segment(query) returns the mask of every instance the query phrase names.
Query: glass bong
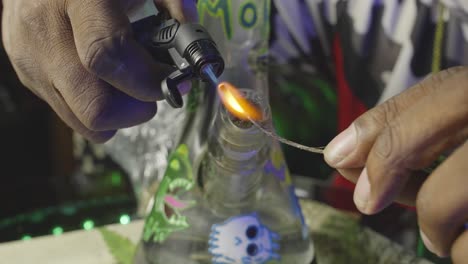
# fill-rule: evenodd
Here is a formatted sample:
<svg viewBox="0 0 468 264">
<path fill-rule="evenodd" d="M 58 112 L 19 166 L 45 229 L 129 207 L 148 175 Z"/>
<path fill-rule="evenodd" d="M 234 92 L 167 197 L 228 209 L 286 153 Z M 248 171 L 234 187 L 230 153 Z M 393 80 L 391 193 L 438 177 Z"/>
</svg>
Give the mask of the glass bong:
<svg viewBox="0 0 468 264">
<path fill-rule="evenodd" d="M 308 264 L 312 261 L 314 253 L 308 230 L 292 185 L 290 175 L 278 142 L 269 137 L 249 121 L 244 121 L 235 117 L 217 100 L 216 88 L 202 82 L 193 84 L 186 107 L 187 115 L 184 131 L 175 150 L 169 157 L 167 169 L 151 204 L 151 210 L 146 219 L 141 241 L 135 256 L 135 264 L 149 263 L 156 264 L 245 263 L 260 264 L 267 263 Z M 221 79 L 226 80 L 241 88 L 242 95 L 261 110 L 263 118 L 259 123 L 271 127 L 271 115 L 268 102 L 267 73 L 262 65 L 267 51 L 269 0 L 227 0 L 223 1 L 199 0 L 198 6 L 201 22 L 212 35 L 225 59 L 226 67 Z"/>
</svg>

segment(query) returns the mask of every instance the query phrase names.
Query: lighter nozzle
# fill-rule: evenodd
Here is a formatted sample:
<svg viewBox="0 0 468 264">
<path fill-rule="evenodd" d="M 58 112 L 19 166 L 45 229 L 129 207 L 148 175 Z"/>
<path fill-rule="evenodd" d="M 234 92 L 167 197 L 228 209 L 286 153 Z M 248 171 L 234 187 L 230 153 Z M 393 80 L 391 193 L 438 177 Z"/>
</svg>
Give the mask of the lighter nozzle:
<svg viewBox="0 0 468 264">
<path fill-rule="evenodd" d="M 216 88 L 219 83 L 219 81 L 214 72 L 212 65 L 208 64 L 206 65 L 204 65 L 202 69 L 203 78 L 208 81 L 209 81 L 211 85 Z"/>
</svg>

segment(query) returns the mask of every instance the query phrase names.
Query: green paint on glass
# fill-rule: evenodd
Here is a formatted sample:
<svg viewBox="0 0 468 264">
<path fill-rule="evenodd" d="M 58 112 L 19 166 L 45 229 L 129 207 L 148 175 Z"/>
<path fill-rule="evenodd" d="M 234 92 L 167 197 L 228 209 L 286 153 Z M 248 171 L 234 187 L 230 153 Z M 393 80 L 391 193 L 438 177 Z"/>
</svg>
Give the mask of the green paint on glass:
<svg viewBox="0 0 468 264">
<path fill-rule="evenodd" d="M 180 168 L 180 162 L 177 160 L 172 160 L 170 163 L 171 170 L 172 169 L 176 171 L 178 171 Z"/>
<path fill-rule="evenodd" d="M 94 223 L 93 221 L 88 219 L 89 220 L 86 220 L 84 221 L 82 227 L 83 225 L 83 229 L 88 230 L 93 229 L 94 227 Z"/>
<path fill-rule="evenodd" d="M 271 5 L 271 1 L 269 0 L 264 0 L 263 15 L 263 37 L 267 39 L 269 38 L 270 34 L 270 17 Z"/>
<path fill-rule="evenodd" d="M 261 35 L 264 40 L 268 40 L 270 37 L 270 19 L 271 1 L 269 0 L 263 0 L 263 5 L 262 10 L 260 13 L 260 18 L 261 20 L 260 25 L 256 25 L 260 28 Z M 261 56 L 267 55 L 269 47 L 268 42 L 269 41 L 265 41 L 264 44 L 262 44 L 258 50 L 258 54 L 264 54 Z"/>
<path fill-rule="evenodd" d="M 187 112 L 192 113 L 194 113 L 198 107 L 199 103 L 200 99 L 199 101 L 200 96 L 202 96 L 203 92 L 202 93 L 200 82 L 192 82 L 192 88 L 189 93 L 188 95 L 187 104 Z"/>
<path fill-rule="evenodd" d="M 191 164 L 189 160 L 189 152 L 186 145 L 180 145 L 176 150 L 169 158 L 169 162 L 170 166 L 168 166 L 158 189 L 155 195 L 154 204 L 152 209 L 146 220 L 143 233 L 143 240 L 147 242 L 151 240 L 155 242 L 163 242 L 171 233 L 189 228 L 189 221 L 182 213 L 182 211 L 195 203 L 194 201 L 182 201 L 178 199 L 178 195 L 182 192 L 186 192 L 192 189 L 194 185 L 193 173 Z M 178 166 L 171 166 L 177 161 Z"/>
<path fill-rule="evenodd" d="M 129 215 L 125 214 L 124 214 L 120 216 L 119 220 L 120 224 L 125 225 L 129 223 L 130 223 L 131 219 Z"/>
<path fill-rule="evenodd" d="M 241 26 L 245 29 L 252 29 L 256 24 L 258 19 L 257 8 L 255 4 L 251 1 L 247 1 L 241 5 L 239 15 L 239 22 Z"/>
<path fill-rule="evenodd" d="M 199 15 L 199 20 L 202 25 L 204 21 L 205 12 L 212 17 L 221 18 L 223 26 L 223 30 L 228 40 L 232 38 L 233 33 L 231 15 L 232 15 L 231 0 L 199 0 L 197 4 L 198 11 Z"/>
</svg>

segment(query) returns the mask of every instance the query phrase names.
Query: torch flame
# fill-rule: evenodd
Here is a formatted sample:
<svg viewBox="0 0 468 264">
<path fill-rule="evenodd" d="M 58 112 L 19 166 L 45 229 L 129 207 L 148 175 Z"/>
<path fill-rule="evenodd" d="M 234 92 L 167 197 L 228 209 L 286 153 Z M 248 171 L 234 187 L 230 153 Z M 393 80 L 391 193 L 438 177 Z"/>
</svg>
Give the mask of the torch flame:
<svg viewBox="0 0 468 264">
<path fill-rule="evenodd" d="M 260 110 L 256 106 L 249 102 L 246 98 L 242 96 L 238 89 L 233 85 L 227 82 L 223 82 L 218 85 L 218 93 L 220 96 L 222 102 L 228 111 L 232 114 L 238 118 L 243 120 L 247 120 L 251 119 L 255 121 L 259 121 L 263 118 Z"/>
</svg>

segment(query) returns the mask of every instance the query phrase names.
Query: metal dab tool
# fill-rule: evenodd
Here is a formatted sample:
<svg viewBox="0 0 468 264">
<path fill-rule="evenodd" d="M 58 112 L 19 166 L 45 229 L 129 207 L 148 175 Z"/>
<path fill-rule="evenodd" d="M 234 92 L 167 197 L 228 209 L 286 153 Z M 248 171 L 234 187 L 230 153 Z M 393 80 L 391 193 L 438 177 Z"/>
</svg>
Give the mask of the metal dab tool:
<svg viewBox="0 0 468 264">
<path fill-rule="evenodd" d="M 319 154 L 323 154 L 324 148 L 326 147 L 312 147 L 303 145 L 281 137 L 271 130 L 268 129 L 263 127 L 258 123 L 252 119 L 250 118 L 248 119 L 258 128 L 263 132 L 273 138 L 283 143 L 296 148 L 310 152 Z"/>
<path fill-rule="evenodd" d="M 258 128 L 263 132 L 268 135 L 277 140 L 283 143 L 296 148 L 310 152 L 319 154 L 323 154 L 324 150 L 325 147 L 311 147 L 300 144 L 284 138 L 276 134 L 272 129 L 266 128 L 261 125 L 253 119 L 249 118 L 250 121 Z M 445 159 L 446 157 L 442 154 L 438 159 L 433 162 L 430 166 L 420 170 L 418 171 L 428 175 L 432 173 Z M 468 222 L 467 224 L 467 229 L 468 227 Z"/>
<path fill-rule="evenodd" d="M 284 138 L 276 134 L 272 129 L 266 128 L 261 125 L 253 119 L 249 118 L 250 122 L 251 122 L 264 133 L 281 142 L 290 146 L 306 151 L 319 154 L 323 154 L 324 152 L 324 148 L 326 147 L 311 147 L 300 144 Z M 420 170 L 418 171 L 428 175 L 432 173 L 444 160 L 446 157 L 442 155 L 428 167 Z M 467 224 L 467 230 L 468 228 L 468 222 Z"/>
</svg>

